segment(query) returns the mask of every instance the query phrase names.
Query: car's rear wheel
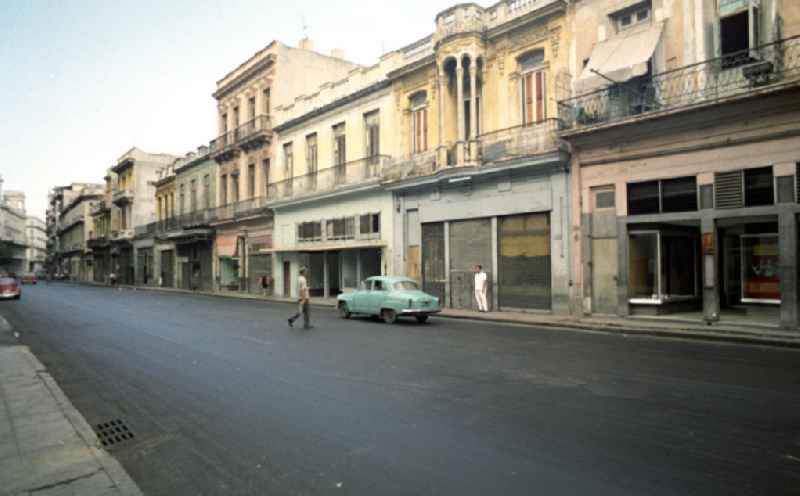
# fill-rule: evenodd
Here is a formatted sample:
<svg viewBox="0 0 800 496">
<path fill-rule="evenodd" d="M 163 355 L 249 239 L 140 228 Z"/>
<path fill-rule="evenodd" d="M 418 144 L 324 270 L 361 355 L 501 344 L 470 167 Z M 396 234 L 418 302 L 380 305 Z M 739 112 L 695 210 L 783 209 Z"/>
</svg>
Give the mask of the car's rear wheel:
<svg viewBox="0 0 800 496">
<path fill-rule="evenodd" d="M 416 316 L 416 319 L 419 324 L 423 324 L 427 322 L 428 318 L 428 315 L 420 315 Z"/>
<path fill-rule="evenodd" d="M 397 315 L 395 311 L 390 309 L 384 309 L 381 314 L 382 316 L 383 321 L 388 324 L 393 324 L 395 323 L 397 319 Z"/>
<path fill-rule="evenodd" d="M 347 303 L 342 302 L 339 306 L 339 313 L 341 317 L 345 319 L 349 319 L 352 315 L 348 308 Z"/>
</svg>

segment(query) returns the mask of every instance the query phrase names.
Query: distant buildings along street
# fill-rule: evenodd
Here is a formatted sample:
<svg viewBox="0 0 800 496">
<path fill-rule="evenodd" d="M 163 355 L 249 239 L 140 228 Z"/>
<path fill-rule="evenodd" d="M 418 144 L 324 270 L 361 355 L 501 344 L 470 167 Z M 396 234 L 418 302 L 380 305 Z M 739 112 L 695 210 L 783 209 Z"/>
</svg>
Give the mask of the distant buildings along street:
<svg viewBox="0 0 800 496">
<path fill-rule="evenodd" d="M 723 1 L 505 0 L 488 7 L 460 3 L 436 15 L 432 34 L 385 54 L 369 68 L 347 61 L 342 50 L 319 54 L 307 38 L 294 48 L 275 40 L 216 82 L 217 136 L 182 157 L 131 149 L 108 168 L 104 184 L 53 187 L 47 221 L 49 267 L 79 280 L 107 283 L 112 272 L 121 283 L 218 292 L 259 293 L 296 298 L 298 269 L 307 267 L 311 296 L 328 299 L 353 290 L 369 275 L 403 275 L 415 279 L 447 308 L 475 309 L 473 267 L 482 265 L 489 281 L 488 302 L 491 311 L 523 310 L 563 315 L 678 316 L 699 321 L 731 320 L 798 329 L 798 215 L 800 144 L 796 122 L 800 114 L 800 12 L 792 0 L 727 0 Z"/>
</svg>

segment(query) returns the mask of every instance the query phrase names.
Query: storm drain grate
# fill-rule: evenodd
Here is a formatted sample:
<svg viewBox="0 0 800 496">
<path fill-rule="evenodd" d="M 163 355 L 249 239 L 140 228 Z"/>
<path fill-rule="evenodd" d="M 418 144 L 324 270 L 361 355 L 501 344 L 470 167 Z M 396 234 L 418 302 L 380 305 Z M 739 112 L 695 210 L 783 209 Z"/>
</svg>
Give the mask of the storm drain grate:
<svg viewBox="0 0 800 496">
<path fill-rule="evenodd" d="M 96 432 L 100 441 L 104 447 L 110 447 L 123 442 L 134 439 L 134 435 L 121 419 L 116 419 L 106 423 L 96 424 Z"/>
</svg>

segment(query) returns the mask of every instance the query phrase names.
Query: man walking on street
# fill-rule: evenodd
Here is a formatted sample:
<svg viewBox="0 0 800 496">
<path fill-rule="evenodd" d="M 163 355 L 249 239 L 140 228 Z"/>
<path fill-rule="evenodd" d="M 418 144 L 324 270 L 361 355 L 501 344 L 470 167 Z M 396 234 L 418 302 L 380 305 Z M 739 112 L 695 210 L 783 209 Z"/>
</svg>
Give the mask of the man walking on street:
<svg viewBox="0 0 800 496">
<path fill-rule="evenodd" d="M 310 320 L 309 297 L 309 290 L 306 275 L 306 268 L 302 267 L 299 272 L 298 283 L 298 312 L 288 320 L 289 327 L 293 327 L 293 324 L 302 314 L 304 323 L 304 329 L 311 329 Z"/>
<path fill-rule="evenodd" d="M 475 295 L 479 312 L 488 312 L 487 297 L 487 288 L 488 286 L 487 275 L 483 270 L 481 265 L 475 265 L 474 287 Z"/>
</svg>

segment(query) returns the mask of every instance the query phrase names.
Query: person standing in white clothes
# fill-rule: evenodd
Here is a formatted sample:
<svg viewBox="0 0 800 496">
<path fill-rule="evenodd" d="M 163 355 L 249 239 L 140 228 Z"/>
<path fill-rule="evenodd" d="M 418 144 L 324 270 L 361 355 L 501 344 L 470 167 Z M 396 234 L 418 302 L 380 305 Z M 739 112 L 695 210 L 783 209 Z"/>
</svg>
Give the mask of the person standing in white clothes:
<svg viewBox="0 0 800 496">
<path fill-rule="evenodd" d="M 477 302 L 478 310 L 481 312 L 488 312 L 487 297 L 487 292 L 488 284 L 487 275 L 483 270 L 481 265 L 476 265 L 475 268 L 474 284 L 475 298 Z"/>
</svg>

